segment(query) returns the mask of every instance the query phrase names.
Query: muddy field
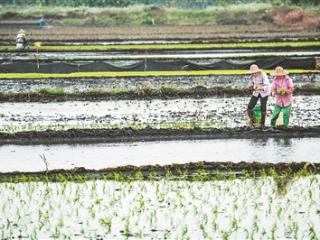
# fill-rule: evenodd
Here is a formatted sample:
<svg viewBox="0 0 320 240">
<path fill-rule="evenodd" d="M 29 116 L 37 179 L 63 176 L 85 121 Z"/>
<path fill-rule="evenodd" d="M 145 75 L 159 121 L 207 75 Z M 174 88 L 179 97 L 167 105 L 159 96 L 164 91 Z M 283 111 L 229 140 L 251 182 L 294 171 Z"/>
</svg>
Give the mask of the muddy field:
<svg viewBox="0 0 320 240">
<path fill-rule="evenodd" d="M 243 25 L 213 26 L 149 26 L 137 27 L 133 26 L 127 27 L 110 27 L 106 28 L 92 27 L 82 27 L 66 26 L 62 27 L 56 26 L 46 29 L 42 29 L 26 28 L 28 38 L 32 41 L 59 42 L 71 42 L 75 41 L 84 42 L 110 41 L 147 40 L 185 40 L 190 41 L 190 39 L 195 42 L 203 40 L 218 41 L 232 41 L 244 39 L 251 41 L 254 40 L 297 39 L 319 39 L 319 32 L 316 30 L 309 30 L 286 28 L 281 28 L 265 24 L 267 25 L 251 25 L 247 26 Z M 17 28 L 12 28 L 9 22 L 7 25 L 2 25 L 0 36 L 0 41 L 6 43 L 13 43 L 17 33 Z M 21 28 L 24 28 L 22 23 Z"/>
<path fill-rule="evenodd" d="M 11 132 L 31 130 L 63 130 L 73 128 L 123 128 L 127 127 L 140 128 L 149 126 L 155 128 L 212 127 L 238 127 L 247 125 L 248 119 L 246 112 L 249 97 L 238 97 L 228 98 L 219 97 L 215 98 L 193 99 L 155 100 L 130 100 L 108 101 L 95 101 L 91 102 L 83 101 L 76 101 L 40 103 L 0 103 L 1 114 L 0 117 L 0 126 L 3 131 Z M 300 126 L 315 126 L 320 125 L 320 96 L 295 96 L 290 124 Z M 270 97 L 270 101 L 268 101 L 268 116 L 266 122 L 269 126 L 272 107 L 274 99 Z"/>
<path fill-rule="evenodd" d="M 164 76 L 154 77 L 129 77 L 123 78 L 119 77 L 115 78 L 112 77 L 108 78 L 94 78 L 48 79 L 0 79 L 0 91 L 3 93 L 13 93 L 17 92 L 21 93 L 28 92 L 37 91 L 41 89 L 62 89 L 66 92 L 74 92 L 79 91 L 81 92 L 93 90 L 122 89 L 120 88 L 131 89 L 142 88 L 146 86 L 150 86 L 155 89 L 163 87 L 171 87 L 187 89 L 199 86 L 202 86 L 207 88 L 218 87 L 230 87 L 234 88 L 239 87 L 246 87 L 248 82 L 248 75 L 212 75 L 210 76 L 172 76 L 168 77 Z M 290 76 L 293 80 L 296 86 L 301 86 L 305 84 L 315 84 L 317 87 L 320 83 L 320 74 L 314 73 L 310 73 L 306 74 L 290 74 Z"/>
<path fill-rule="evenodd" d="M 246 110 L 250 95 L 230 97 L 223 92 L 210 97 L 199 94 L 193 97 L 184 98 L 178 95 L 170 99 L 163 97 L 135 100 L 88 99 L 83 95 L 91 91 L 119 89 L 151 91 L 165 87 L 173 87 L 182 89 L 224 87 L 244 89 L 247 81 L 247 75 L 206 75 L 208 76 L 107 78 L 97 77 L 42 79 L 0 79 L 0 96 L 14 94 L 14 98 L 2 98 L 0 108 L 0 231 L 1 239 L 157 239 L 270 239 L 315 239 L 319 237 L 320 163 L 318 151 L 320 140 L 320 95 L 295 95 L 289 128 L 270 128 L 270 119 L 274 98 L 269 96 L 266 128 L 249 128 Z M 127 27 L 54 27 L 42 30 L 27 28 L 28 40 L 60 43 L 75 41 L 79 43 L 88 42 L 112 43 L 122 41 L 166 41 L 209 42 L 294 40 L 319 40 L 319 30 L 295 30 L 288 28 L 276 28 L 272 25 L 242 26 L 231 26 Z M 167 53 L 160 55 L 139 54 L 131 56 L 137 59 L 150 57 L 201 58 L 198 63 L 208 63 L 208 58 L 228 58 L 234 56 L 234 52 L 196 52 Z M 73 53 L 73 54 L 41 53 L 42 59 L 106 59 L 104 53 Z M 297 87 L 308 84 L 319 88 L 320 73 L 304 74 L 290 74 Z M 14 44 L 17 29 L 8 29 L 8 23 L 1 23 L 0 43 Z M 34 53 L 7 53 L 1 53 L 2 60 L 17 61 L 34 58 Z M 55 92 L 56 98 L 25 98 L 29 94 L 44 93 Z M 106 57 L 122 57 L 121 64 L 132 63 L 127 54 L 114 53 Z M 237 52 L 239 58 L 257 57 L 257 52 Z M 77 101 L 65 101 L 64 94 L 79 93 Z M 306 54 L 320 55 L 313 49 Z M 291 50 L 286 55 L 302 54 Z M 262 54 L 283 54 L 283 52 L 273 53 L 262 51 Z M 21 93 L 23 98 L 15 97 Z"/>
</svg>

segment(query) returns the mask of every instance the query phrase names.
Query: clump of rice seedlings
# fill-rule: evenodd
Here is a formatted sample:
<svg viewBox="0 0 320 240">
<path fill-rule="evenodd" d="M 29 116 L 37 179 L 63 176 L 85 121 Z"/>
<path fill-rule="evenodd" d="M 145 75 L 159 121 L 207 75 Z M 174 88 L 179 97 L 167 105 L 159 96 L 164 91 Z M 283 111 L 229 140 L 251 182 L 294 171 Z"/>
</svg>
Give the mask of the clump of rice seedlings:
<svg viewBox="0 0 320 240">
<path fill-rule="evenodd" d="M 176 180 L 172 179 L 174 173 L 167 171 L 168 178 L 145 180 L 141 179 L 142 172 L 138 174 L 137 180 L 132 179 L 129 181 L 120 173 L 113 175 L 113 180 L 104 179 L 73 181 L 68 178 L 60 176 L 60 182 L 43 181 L 29 182 L 22 178 L 23 182 L 9 183 L 0 183 L 0 208 L 2 212 L 0 219 L 1 238 L 16 237 L 22 234 L 27 238 L 75 238 L 79 237 L 94 238 L 101 236 L 108 238 L 114 238 L 129 237 L 142 238 L 146 236 L 154 238 L 217 238 L 222 239 L 245 238 L 271 238 L 275 239 L 291 237 L 297 239 L 306 238 L 317 239 L 319 232 L 314 221 L 319 214 L 318 207 L 319 200 L 319 175 L 294 176 L 285 194 L 279 195 L 276 190 L 277 184 L 274 177 L 262 177 L 255 180 L 249 177 L 243 178 L 224 178 L 203 180 L 200 174 L 198 181 Z"/>
</svg>

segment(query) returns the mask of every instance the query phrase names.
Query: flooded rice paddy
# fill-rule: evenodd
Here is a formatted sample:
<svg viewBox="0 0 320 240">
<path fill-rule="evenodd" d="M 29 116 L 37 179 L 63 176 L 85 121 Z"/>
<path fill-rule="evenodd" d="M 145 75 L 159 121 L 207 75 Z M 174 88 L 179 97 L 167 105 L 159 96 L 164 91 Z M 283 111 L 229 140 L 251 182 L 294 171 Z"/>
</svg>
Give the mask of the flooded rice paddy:
<svg viewBox="0 0 320 240">
<path fill-rule="evenodd" d="M 1 172 L 29 172 L 59 169 L 71 169 L 77 167 L 83 167 L 87 169 L 93 169 L 97 170 L 105 168 L 115 168 L 120 166 L 131 165 L 135 166 L 154 165 L 185 164 L 184 163 L 201 161 L 212 162 L 267 162 L 271 163 L 290 162 L 320 162 L 318 151 L 318 147 L 320 143 L 320 138 L 267 138 L 263 139 L 225 139 L 203 140 L 139 142 L 131 143 L 107 143 L 85 144 L 38 145 L 4 145 L 0 146 L 0 166 Z"/>
<path fill-rule="evenodd" d="M 0 219 L 0 238 L 5 239 L 106 239 L 260 239 L 315 239 L 319 236 L 320 214 L 319 204 L 320 198 L 320 177 L 316 175 L 292 178 L 280 192 L 277 187 L 277 183 L 273 177 L 264 177 L 257 179 L 242 179 L 207 181 L 172 181 L 168 180 L 152 181 L 136 181 L 130 182 L 99 180 L 80 183 L 68 182 L 56 183 L 52 182 L 0 183 L 0 208 L 2 212 Z"/>
<path fill-rule="evenodd" d="M 43 130 L 50 129 L 61 130 L 73 128 L 116 128 L 131 127 L 140 128 L 148 126 L 156 128 L 166 128 L 170 127 L 179 128 L 188 126 L 191 127 L 236 127 L 248 125 L 248 118 L 246 113 L 246 109 L 249 99 L 249 97 L 241 97 L 223 98 L 223 97 L 200 99 L 149 100 L 96 101 L 74 101 L 42 103 L 0 103 L 1 114 L 0 115 L 0 127 L 1 131 L 10 132 L 30 130 Z M 306 127 L 320 125 L 320 96 L 295 96 L 291 115 L 290 124 Z M 270 97 L 268 104 L 268 113 L 266 124 L 270 124 L 271 113 L 274 102 L 274 98 Z"/>
<path fill-rule="evenodd" d="M 240 177 L 191 181 L 172 179 L 168 176 L 148 180 L 116 181 L 99 178 L 93 180 L 71 181 L 61 176 L 58 182 L 30 178 L 24 174 L 50 170 L 83 168 L 98 170 L 130 165 L 136 166 L 196 163 L 203 161 L 212 163 L 231 162 L 287 163 L 298 162 L 320 163 L 318 151 L 320 138 L 295 138 L 265 137 L 245 139 L 228 138 L 208 140 L 164 141 L 116 143 L 58 144 L 53 145 L 35 144 L 0 144 L 0 176 L 2 181 L 0 185 L 0 239 L 215 239 L 317 239 L 320 235 L 320 176 L 314 174 L 293 176 L 289 175 L 280 176 Z M 248 119 L 246 109 L 250 96 L 228 98 L 219 96 L 202 99 L 88 101 L 0 103 L 0 132 L 16 132 L 30 130 L 85 128 L 89 129 L 134 127 L 138 129 L 149 126 L 154 128 L 217 127 L 246 127 Z M 0 80 L 0 91 L 5 93 L 14 92 L 26 92 L 60 88 L 68 92 L 118 88 L 138 88 L 151 83 L 153 87 L 172 86 L 187 88 L 198 86 L 213 87 L 217 86 L 244 87 L 248 76 L 229 76 L 127 78 L 16 80 Z M 295 96 L 290 124 L 306 127 L 320 125 L 320 96 Z M 146 58 L 184 58 L 189 59 L 210 58 L 255 57 L 269 54 L 284 56 L 283 52 L 243 52 L 235 54 L 231 52 L 210 52 L 194 53 L 185 51 L 182 55 L 166 52 L 162 54 L 132 54 L 131 60 Z M 128 62 L 128 54 L 86 53 L 41 53 L 41 58 L 86 59 L 123 59 Z M 296 84 L 312 83 L 319 84 L 320 74 L 291 75 Z M 11 60 L 34 59 L 34 53 L 11 56 Z M 269 97 L 267 125 L 269 125 L 274 98 Z M 16 174 L 17 178 L 11 181 L 4 180 L 5 173 Z M 286 56 L 297 56 L 305 53 L 291 51 Z M 318 51 L 306 55 L 320 55 Z M 121 172 L 114 174 L 121 179 Z"/>
</svg>

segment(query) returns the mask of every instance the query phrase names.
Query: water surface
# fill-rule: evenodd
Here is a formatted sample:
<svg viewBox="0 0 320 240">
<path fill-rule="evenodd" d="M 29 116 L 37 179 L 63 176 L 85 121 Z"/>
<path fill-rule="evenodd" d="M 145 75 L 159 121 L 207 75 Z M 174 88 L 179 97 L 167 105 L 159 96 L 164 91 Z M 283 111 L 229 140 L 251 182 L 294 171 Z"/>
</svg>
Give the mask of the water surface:
<svg viewBox="0 0 320 240">
<path fill-rule="evenodd" d="M 236 162 L 244 161 L 251 162 L 269 162 L 273 163 L 284 162 L 300 161 L 320 162 L 320 156 L 318 151 L 318 147 L 320 143 L 320 138 L 271 138 L 267 139 L 225 139 L 203 140 L 169 141 L 123 143 L 76 144 L 72 145 L 68 144 L 56 145 L 6 145 L 0 146 L 0 172 L 21 171 L 38 171 L 45 170 L 45 164 L 43 157 L 47 160 L 49 169 L 68 169 L 76 167 L 84 167 L 88 169 L 98 169 L 128 165 L 133 165 L 137 166 L 146 165 L 162 165 L 176 163 L 196 162 L 200 161 L 221 162 L 229 161 Z"/>
</svg>

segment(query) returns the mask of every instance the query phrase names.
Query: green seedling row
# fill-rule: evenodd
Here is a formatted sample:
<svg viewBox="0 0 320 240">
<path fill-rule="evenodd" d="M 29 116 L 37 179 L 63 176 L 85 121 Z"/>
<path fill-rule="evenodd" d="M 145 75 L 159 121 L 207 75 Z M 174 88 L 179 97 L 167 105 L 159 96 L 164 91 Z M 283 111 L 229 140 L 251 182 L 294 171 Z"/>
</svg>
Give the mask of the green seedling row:
<svg viewBox="0 0 320 240">
<path fill-rule="evenodd" d="M 90 78 L 113 77 L 131 77 L 166 76 L 198 76 L 221 75 L 243 75 L 248 74 L 248 70 L 232 70 L 206 70 L 184 71 L 136 71 L 114 72 L 79 72 L 59 74 L 53 73 L 0 73 L 0 78 L 5 79 L 33 79 L 56 78 Z M 291 69 L 290 68 L 289 73 L 296 74 L 301 74 L 320 73 L 320 70 Z M 264 70 L 268 73 L 272 73 L 272 70 Z"/>
<path fill-rule="evenodd" d="M 198 43 L 176 44 L 128 44 L 92 45 L 88 44 L 78 45 L 48 45 L 44 44 L 41 48 L 41 51 L 98 51 L 121 50 L 154 50 L 195 49 L 219 49 L 234 48 L 238 49 L 245 48 L 301 48 L 320 47 L 320 41 L 299 41 L 295 42 L 248 42 L 226 43 Z M 0 45 L 0 51 L 16 51 L 15 46 Z M 35 46 L 31 45 L 29 50 L 35 50 Z"/>
</svg>

